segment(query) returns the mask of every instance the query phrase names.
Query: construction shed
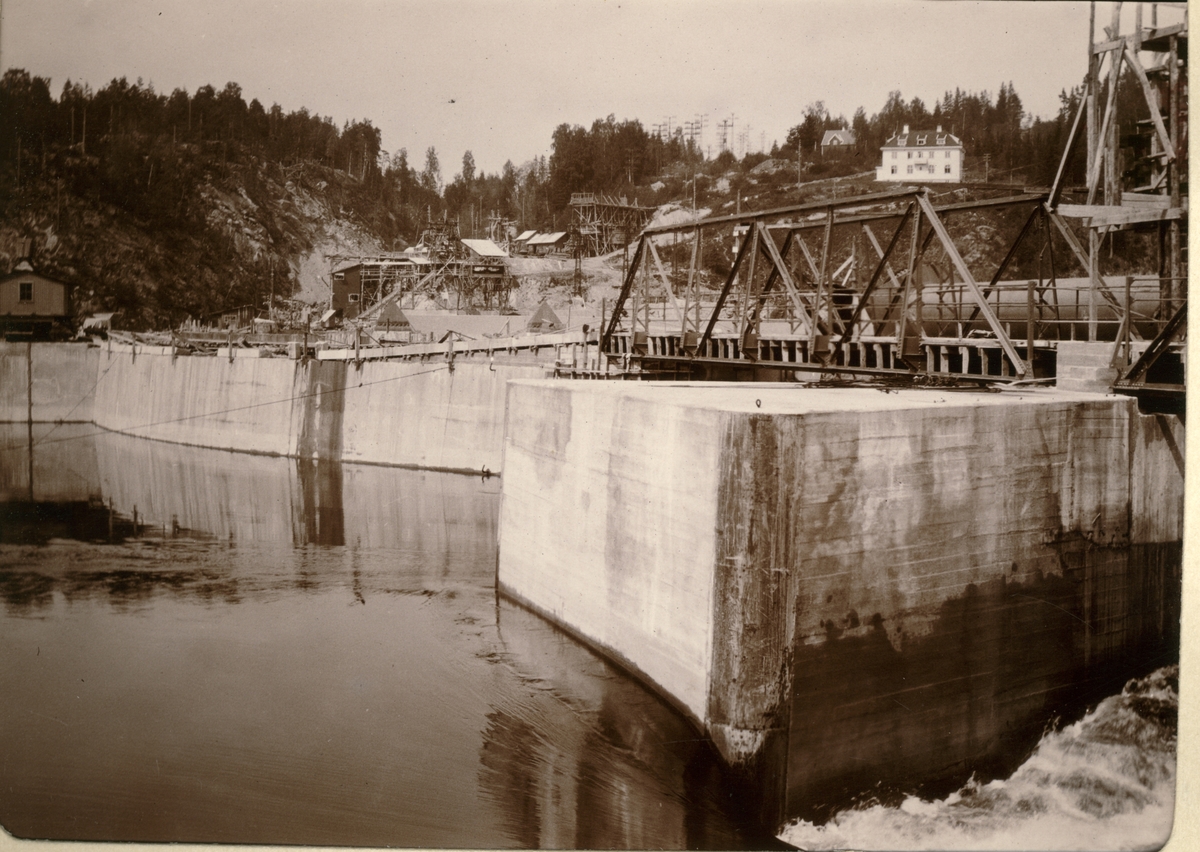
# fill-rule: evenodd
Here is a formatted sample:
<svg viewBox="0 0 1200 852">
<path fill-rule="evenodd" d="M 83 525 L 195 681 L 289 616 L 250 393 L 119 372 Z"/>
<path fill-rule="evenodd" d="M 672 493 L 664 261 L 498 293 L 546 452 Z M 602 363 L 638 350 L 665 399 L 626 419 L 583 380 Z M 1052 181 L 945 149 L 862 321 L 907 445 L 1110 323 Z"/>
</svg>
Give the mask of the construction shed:
<svg viewBox="0 0 1200 852">
<path fill-rule="evenodd" d="M 6 340 L 42 340 L 71 335 L 71 284 L 34 272 L 28 262 L 22 261 L 13 272 L 0 279 L 0 328 Z"/>
<path fill-rule="evenodd" d="M 568 233 L 563 231 L 544 234 L 537 234 L 529 239 L 526 244 L 531 254 L 541 256 L 564 250 L 568 239 Z"/>
</svg>

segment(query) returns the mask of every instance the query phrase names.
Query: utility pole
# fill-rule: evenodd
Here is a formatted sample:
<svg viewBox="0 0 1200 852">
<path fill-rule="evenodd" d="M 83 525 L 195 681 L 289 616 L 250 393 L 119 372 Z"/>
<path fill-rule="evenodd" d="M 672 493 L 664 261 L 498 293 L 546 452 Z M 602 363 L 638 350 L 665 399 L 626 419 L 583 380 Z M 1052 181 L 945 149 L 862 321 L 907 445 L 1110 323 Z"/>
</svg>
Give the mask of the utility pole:
<svg viewBox="0 0 1200 852">
<path fill-rule="evenodd" d="M 723 120 L 719 123 L 720 131 L 720 137 L 721 151 L 729 150 L 728 142 L 734 125 L 734 120 L 735 116 L 731 115 L 728 119 Z"/>
</svg>

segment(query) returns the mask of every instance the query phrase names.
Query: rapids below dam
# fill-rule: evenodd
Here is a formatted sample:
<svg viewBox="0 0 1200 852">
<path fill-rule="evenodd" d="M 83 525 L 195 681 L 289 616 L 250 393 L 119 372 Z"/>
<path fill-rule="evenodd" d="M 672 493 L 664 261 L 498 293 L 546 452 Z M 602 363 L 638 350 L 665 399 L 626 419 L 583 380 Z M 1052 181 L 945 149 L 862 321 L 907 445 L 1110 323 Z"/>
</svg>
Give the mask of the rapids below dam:
<svg viewBox="0 0 1200 852">
<path fill-rule="evenodd" d="M 752 809 L 710 745 L 683 716 L 634 678 L 495 590 L 501 483 L 493 478 L 191 448 L 110 433 L 85 424 L 0 424 L 0 826 L 26 838 L 441 847 L 761 848 L 769 839 L 743 816 Z M 925 795 L 919 777 L 878 795 L 819 803 L 832 818 L 790 825 L 783 838 L 806 848 L 896 848 L 897 837 L 913 848 L 1052 847 L 1029 839 L 1063 836 L 1091 848 L 1153 848 L 1170 832 L 1175 773 L 1175 671 L 1148 659 L 1145 680 L 1122 693 L 1121 682 L 1087 717 L 1065 716 L 1012 774 L 939 796 Z"/>
</svg>

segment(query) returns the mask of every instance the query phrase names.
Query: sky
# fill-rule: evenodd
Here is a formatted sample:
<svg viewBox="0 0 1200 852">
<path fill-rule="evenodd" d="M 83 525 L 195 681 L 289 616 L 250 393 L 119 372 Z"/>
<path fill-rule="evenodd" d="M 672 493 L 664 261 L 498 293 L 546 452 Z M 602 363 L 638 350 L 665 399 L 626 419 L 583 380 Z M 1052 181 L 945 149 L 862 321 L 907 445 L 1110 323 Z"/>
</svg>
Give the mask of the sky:
<svg viewBox="0 0 1200 852">
<path fill-rule="evenodd" d="M 932 105 L 950 88 L 996 93 L 1003 82 L 1012 82 L 1028 114 L 1048 118 L 1057 113 L 1059 91 L 1081 82 L 1086 70 L 1089 12 L 1087 2 L 855 0 L 395 0 L 0 0 L 0 65 L 49 78 L 56 98 L 68 79 L 99 89 L 118 76 L 150 83 L 161 93 L 237 81 L 246 99 L 330 116 L 340 127 L 346 120 L 369 119 L 381 130 L 383 147 L 391 153 L 407 147 L 410 163 L 420 169 L 427 147 L 435 146 L 447 181 L 460 168 L 464 151 L 471 150 L 478 169 L 498 173 L 507 159 L 519 164 L 550 152 L 553 130 L 562 122 L 589 127 L 596 118 L 639 119 L 647 129 L 703 119 L 702 144 L 713 156 L 719 152 L 719 124 L 733 122 L 726 138 L 738 154 L 784 142 L 788 129 L 802 120 L 805 106 L 821 99 L 832 115 L 850 119 L 859 105 L 876 114 L 894 89 Z M 1096 24 L 1110 20 L 1109 3 L 1099 3 Z"/>
</svg>

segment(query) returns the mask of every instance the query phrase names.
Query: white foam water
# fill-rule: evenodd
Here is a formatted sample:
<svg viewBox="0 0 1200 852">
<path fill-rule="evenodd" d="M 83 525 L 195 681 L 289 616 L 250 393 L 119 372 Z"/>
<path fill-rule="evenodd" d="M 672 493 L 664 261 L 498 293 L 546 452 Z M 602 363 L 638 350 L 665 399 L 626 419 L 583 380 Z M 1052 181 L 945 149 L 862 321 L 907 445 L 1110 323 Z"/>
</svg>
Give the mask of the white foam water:
<svg viewBox="0 0 1200 852">
<path fill-rule="evenodd" d="M 840 812 L 823 826 L 800 820 L 787 827 L 779 838 L 803 850 L 855 849 L 864 850 L 1146 850 L 1159 849 L 1170 837 L 1174 812 L 1178 702 L 1178 666 L 1170 666 L 1128 683 L 1120 694 L 1105 699 L 1078 722 L 1045 734 L 1032 754 L 1009 778 L 982 783 L 973 780 L 943 800 L 926 801 L 912 795 L 896 807 L 870 803 Z"/>
</svg>

